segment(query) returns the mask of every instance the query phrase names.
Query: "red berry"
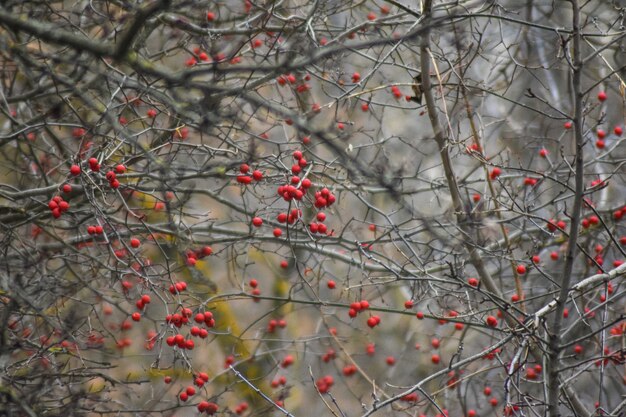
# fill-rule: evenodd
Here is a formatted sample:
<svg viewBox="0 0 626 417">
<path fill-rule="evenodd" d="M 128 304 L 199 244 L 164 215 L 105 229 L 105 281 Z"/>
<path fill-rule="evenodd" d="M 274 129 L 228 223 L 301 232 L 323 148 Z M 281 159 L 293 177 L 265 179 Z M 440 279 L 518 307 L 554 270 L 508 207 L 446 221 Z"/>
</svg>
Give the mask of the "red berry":
<svg viewBox="0 0 626 417">
<path fill-rule="evenodd" d="M 73 176 L 77 176 L 80 174 L 81 170 L 80 166 L 76 165 L 72 165 L 70 168 L 70 172 Z"/>
<path fill-rule="evenodd" d="M 369 109 L 369 105 L 368 103 L 364 103 L 361 105 L 361 109 L 363 112 L 367 112 Z"/>
<path fill-rule="evenodd" d="M 595 142 L 595 146 L 599 149 L 604 149 L 606 145 L 604 140 L 600 139 L 599 139 Z"/>
<path fill-rule="evenodd" d="M 210 22 L 214 21 L 216 16 L 215 17 L 215 13 L 208 11 L 206 17 L 207 15 L 207 20 Z"/>
<path fill-rule="evenodd" d="M 326 217 L 325 213 L 321 212 L 319 212 L 316 217 L 318 221 L 322 222 L 325 221 Z"/>
<path fill-rule="evenodd" d="M 275 228 L 273 231 L 273 235 L 278 238 L 278 237 L 282 236 L 282 230 L 279 228 Z"/>
<path fill-rule="evenodd" d="M 136 312 L 134 312 L 131 316 L 132 320 L 137 322 L 140 321 L 141 317 L 140 313 Z"/>
<path fill-rule="evenodd" d="M 330 289 L 332 289 L 336 288 L 336 284 L 335 281 L 331 280 L 330 279 L 327 283 L 327 287 Z"/>
<path fill-rule="evenodd" d="M 572 125 L 572 122 L 570 121 L 568 121 L 564 123 L 564 128 L 567 129 L 571 129 Z"/>
<path fill-rule="evenodd" d="M 130 244 L 132 248 L 137 248 L 139 247 L 141 243 L 139 239 L 135 238 L 133 238 L 130 240 Z"/>
<path fill-rule="evenodd" d="M 358 72 L 354 72 L 352 76 L 352 81 L 353 83 L 357 83 L 361 78 L 360 74 Z"/>
<path fill-rule="evenodd" d="M 262 226 L 263 222 L 263 220 L 259 217 L 254 217 L 252 220 L 252 224 L 256 227 L 258 227 Z"/>
<path fill-rule="evenodd" d="M 488 316 L 486 319 L 486 324 L 491 327 L 496 327 L 498 323 L 496 317 L 492 316 Z"/>
<path fill-rule="evenodd" d="M 490 173 L 490 177 L 491 179 L 495 179 L 501 175 L 501 169 L 497 167 L 494 167 Z"/>
<path fill-rule="evenodd" d="M 408 301 L 405 301 L 404 305 L 405 309 L 411 309 L 413 306 L 413 302 L 410 300 L 406 300 Z"/>
<path fill-rule="evenodd" d="M 236 177 L 237 182 L 243 184 L 249 184 L 252 182 L 252 178 L 250 176 L 244 175 L 240 175 Z"/>
<path fill-rule="evenodd" d="M 262 180 L 263 176 L 262 172 L 258 170 L 254 170 L 252 174 L 252 178 L 256 181 L 258 181 Z"/>
<path fill-rule="evenodd" d="M 516 269 L 516 270 L 518 274 L 523 275 L 526 273 L 526 269 L 525 265 L 518 265 Z"/>
<path fill-rule="evenodd" d="M 539 154 L 541 157 L 546 158 L 549 153 L 547 149 L 543 148 L 541 150 L 540 148 Z"/>
<path fill-rule="evenodd" d="M 618 126 L 617 125 L 614 129 L 614 131 L 615 135 L 620 136 L 623 134 L 623 130 L 622 127 Z"/>
<path fill-rule="evenodd" d="M 367 19 L 370 21 L 376 20 L 377 17 L 375 13 L 373 12 L 369 12 L 367 16 Z"/>
<path fill-rule="evenodd" d="M 597 129 L 597 131 L 596 133 L 599 139 L 601 139 L 605 138 L 606 134 L 606 132 L 605 131 L 601 129 Z"/>
<path fill-rule="evenodd" d="M 118 164 L 115 169 L 118 174 L 122 174 L 126 171 L 126 167 L 122 164 Z"/>
<path fill-rule="evenodd" d="M 607 98 L 607 96 L 605 92 L 604 91 L 600 91 L 597 96 L 598 100 L 601 102 L 605 101 Z"/>
<path fill-rule="evenodd" d="M 479 283 L 478 279 L 476 278 L 469 278 L 468 280 L 468 284 L 473 287 L 477 287 Z"/>
<path fill-rule="evenodd" d="M 438 364 L 440 361 L 440 356 L 437 354 L 433 354 L 431 357 L 431 362 L 434 364 Z"/>
</svg>

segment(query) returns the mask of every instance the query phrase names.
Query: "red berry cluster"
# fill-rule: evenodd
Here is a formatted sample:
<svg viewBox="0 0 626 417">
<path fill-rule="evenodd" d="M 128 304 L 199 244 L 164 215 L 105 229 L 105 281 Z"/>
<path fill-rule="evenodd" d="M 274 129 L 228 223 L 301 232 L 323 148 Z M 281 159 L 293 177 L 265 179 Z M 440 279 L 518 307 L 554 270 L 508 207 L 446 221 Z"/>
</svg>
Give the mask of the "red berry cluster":
<svg viewBox="0 0 626 417">
<path fill-rule="evenodd" d="M 275 319 L 271 319 L 268 324 L 267 331 L 269 333 L 274 333 L 274 332 L 277 327 L 280 328 L 284 328 L 288 325 L 285 319 L 281 319 L 277 320 Z"/>
<path fill-rule="evenodd" d="M 354 375 L 357 371 L 357 367 L 355 365 L 351 364 L 352 365 L 346 365 L 342 370 L 343 375 L 348 376 Z"/>
<path fill-rule="evenodd" d="M 327 188 L 323 188 L 315 193 L 315 207 L 317 208 L 330 207 L 336 200 L 335 195 L 330 192 Z"/>
<path fill-rule="evenodd" d="M 91 157 L 88 161 L 90 168 L 93 172 L 99 172 L 101 167 L 98 161 L 95 157 Z"/>
<path fill-rule="evenodd" d="M 105 174 L 105 178 L 109 181 L 110 186 L 115 189 L 119 188 L 120 184 L 116 177 L 116 174 L 113 170 L 109 171 Z"/>
<path fill-rule="evenodd" d="M 311 233 L 315 233 L 326 234 L 327 232 L 327 227 L 323 222 L 325 221 L 326 217 L 325 213 L 321 212 L 317 213 L 316 218 L 318 222 L 311 222 L 309 225 L 309 229 Z"/>
<path fill-rule="evenodd" d="M 54 196 L 48 204 L 48 207 L 51 211 L 53 218 L 60 218 L 61 214 L 67 211 L 70 207 L 69 203 L 60 196 Z"/>
<path fill-rule="evenodd" d="M 322 355 L 322 361 L 326 363 L 327 363 L 336 358 L 336 353 L 334 349 L 330 348 L 329 347 L 324 355 Z"/>
<path fill-rule="evenodd" d="M 323 394 L 328 392 L 334 383 L 334 379 L 331 375 L 327 375 L 323 377 L 322 377 L 317 380 L 316 380 L 315 384 L 319 392 Z"/>
<path fill-rule="evenodd" d="M 187 286 L 186 282 L 182 281 L 181 282 L 177 282 L 169 287 L 169 292 L 174 295 L 177 294 L 181 293 L 182 291 L 186 290 Z"/>
<path fill-rule="evenodd" d="M 237 176 L 237 182 L 245 185 L 250 184 L 253 180 L 257 181 L 261 181 L 263 178 L 263 174 L 260 170 L 255 170 L 248 176 L 250 169 L 249 165 L 244 163 L 240 165 L 239 169 L 240 175 Z"/>
<path fill-rule="evenodd" d="M 248 403 L 244 402 L 242 402 L 235 407 L 234 412 L 239 415 L 243 414 L 248 408 Z"/>
<path fill-rule="evenodd" d="M 281 376 L 277 378 L 273 380 L 272 380 L 270 384 L 272 388 L 277 388 L 280 386 L 285 386 L 287 383 L 287 379 L 285 376 Z"/>
<path fill-rule="evenodd" d="M 87 227 L 87 233 L 90 235 L 99 235 L 103 234 L 103 227 L 99 225 L 93 225 Z"/>
<path fill-rule="evenodd" d="M 552 232 L 556 231 L 557 229 L 564 230 L 565 230 L 566 226 L 566 222 L 562 220 L 556 221 L 556 223 L 554 219 L 550 219 L 547 223 L 546 226 L 549 231 Z"/>
<path fill-rule="evenodd" d="M 205 246 L 198 250 L 189 250 L 186 254 L 186 264 L 190 266 L 194 266 L 199 258 L 200 259 L 210 255 L 214 252 L 210 246 Z"/>
<path fill-rule="evenodd" d="M 201 401 L 198 405 L 197 407 L 200 412 L 203 412 L 209 414 L 207 415 L 212 415 L 216 413 L 219 409 L 218 405 L 212 402 L 205 401 Z M 246 407 L 247 409 L 247 405 L 246 403 Z"/>
<path fill-rule="evenodd" d="M 296 82 L 296 77 L 292 74 L 285 74 L 287 75 L 282 75 L 277 78 L 277 81 L 279 85 L 283 86 L 287 84 L 287 83 L 291 84 L 295 84 Z"/>
<path fill-rule="evenodd" d="M 403 95 L 399 88 L 400 87 L 394 86 L 391 87 L 391 89 L 392 93 L 396 99 L 399 99 L 404 96 Z"/>
</svg>

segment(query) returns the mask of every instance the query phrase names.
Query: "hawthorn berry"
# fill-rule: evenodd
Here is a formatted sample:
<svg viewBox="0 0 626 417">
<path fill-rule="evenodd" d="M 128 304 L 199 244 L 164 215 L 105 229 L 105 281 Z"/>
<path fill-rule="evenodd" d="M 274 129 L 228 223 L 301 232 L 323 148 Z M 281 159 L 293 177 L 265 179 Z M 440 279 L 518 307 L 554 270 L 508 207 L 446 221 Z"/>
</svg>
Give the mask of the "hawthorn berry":
<svg viewBox="0 0 626 417">
<path fill-rule="evenodd" d="M 80 166 L 76 165 L 72 165 L 70 168 L 70 172 L 73 176 L 77 176 L 80 174 L 81 170 Z"/>
<path fill-rule="evenodd" d="M 490 178 L 493 180 L 500 176 L 501 174 L 501 169 L 497 167 L 494 167 L 490 173 Z"/>
</svg>

